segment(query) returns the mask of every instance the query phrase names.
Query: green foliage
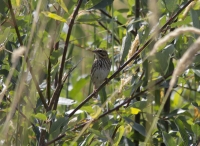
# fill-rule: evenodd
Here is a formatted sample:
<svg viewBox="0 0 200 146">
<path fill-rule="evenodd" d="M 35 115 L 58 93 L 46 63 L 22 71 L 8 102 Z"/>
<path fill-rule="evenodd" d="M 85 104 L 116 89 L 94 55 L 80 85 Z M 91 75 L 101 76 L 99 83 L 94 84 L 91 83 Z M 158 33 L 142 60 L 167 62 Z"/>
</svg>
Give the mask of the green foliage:
<svg viewBox="0 0 200 146">
<path fill-rule="evenodd" d="M 36 0 L 2 0 L 0 7 L 0 26 L 1 30 L 0 41 L 0 145 L 60 145 L 64 146 L 73 145 L 91 146 L 102 145 L 113 146 L 132 145 L 153 145 L 157 146 L 165 144 L 167 146 L 181 145 L 185 146 L 192 145 L 198 145 L 200 140 L 200 64 L 200 55 L 196 51 L 194 56 L 190 56 L 192 63 L 187 66 L 183 63 L 184 72 L 176 78 L 176 83 L 172 87 L 169 96 L 165 102 L 166 93 L 171 89 L 170 82 L 173 73 L 185 53 L 200 35 L 194 31 L 168 38 L 156 51 L 153 55 L 149 55 L 155 44 L 173 31 L 185 27 L 190 27 L 200 29 L 199 17 L 200 13 L 199 1 L 195 1 L 188 7 L 192 0 L 144 0 L 140 1 L 136 0 L 82 0 L 46 0 L 42 1 Z M 93 99 L 94 94 L 90 80 L 90 71 L 94 58 L 91 50 L 101 48 L 108 51 L 112 64 L 111 71 L 108 78 L 98 90 L 99 98 Z M 159 12 L 156 17 L 159 22 L 152 23 L 154 12 L 149 10 L 149 3 L 154 3 L 155 7 Z M 134 45 L 137 34 L 139 38 L 139 47 Z M 132 61 L 127 59 L 131 56 L 135 56 Z M 23 45 L 25 50 L 19 51 Z M 151 25 L 157 23 L 156 27 Z M 136 50 L 131 50 L 135 46 Z"/>
</svg>

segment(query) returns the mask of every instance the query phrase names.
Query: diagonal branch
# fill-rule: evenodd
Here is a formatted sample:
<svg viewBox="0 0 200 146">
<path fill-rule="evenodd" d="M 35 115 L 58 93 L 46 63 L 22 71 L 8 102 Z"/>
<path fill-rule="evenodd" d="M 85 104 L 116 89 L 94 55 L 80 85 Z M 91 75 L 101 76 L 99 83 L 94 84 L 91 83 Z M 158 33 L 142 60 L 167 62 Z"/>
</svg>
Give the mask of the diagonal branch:
<svg viewBox="0 0 200 146">
<path fill-rule="evenodd" d="M 96 91 L 96 92 L 91 93 L 88 97 L 77 106 L 68 116 L 68 117 L 72 117 L 77 110 L 81 108 L 84 104 L 92 98 L 95 94 L 97 92 L 101 89 L 109 82 L 117 75 L 133 60 L 149 45 L 153 38 L 154 38 L 155 34 L 153 34 L 151 38 L 139 49 L 136 51 L 134 55 L 121 66 L 118 69 L 111 77 L 104 81 L 101 85 Z M 170 25 L 177 16 L 192 2 L 195 0 L 191 0 L 189 1 L 181 8 L 177 11 L 173 17 L 171 17 L 159 31 L 161 32 L 163 30 L 169 25 Z"/>
<path fill-rule="evenodd" d="M 64 68 L 65 60 L 68 48 L 70 36 L 71 36 L 71 32 L 74 24 L 75 19 L 77 15 L 82 2 L 82 0 L 79 0 L 76 8 L 75 9 L 70 22 L 69 25 L 69 27 L 67 35 L 65 42 L 65 44 L 63 54 L 60 68 L 59 77 L 58 84 L 61 84 L 62 76 Z"/>
<path fill-rule="evenodd" d="M 114 18 L 107 13 L 101 9 L 99 11 L 111 19 L 112 19 Z M 117 20 L 115 20 L 116 23 L 126 29 L 127 29 L 125 25 L 124 25 L 120 22 Z M 136 32 L 132 30 L 133 31 L 129 31 L 135 36 L 138 34 Z"/>
</svg>

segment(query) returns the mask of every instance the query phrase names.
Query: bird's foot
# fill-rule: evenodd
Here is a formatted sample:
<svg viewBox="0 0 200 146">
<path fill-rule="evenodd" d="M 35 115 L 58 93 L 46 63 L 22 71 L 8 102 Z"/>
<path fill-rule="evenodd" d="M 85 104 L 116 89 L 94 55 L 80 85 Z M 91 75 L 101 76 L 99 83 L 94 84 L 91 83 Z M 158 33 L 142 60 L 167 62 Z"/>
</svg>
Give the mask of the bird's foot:
<svg viewBox="0 0 200 146">
<path fill-rule="evenodd" d="M 95 89 L 93 90 L 94 96 L 92 97 L 96 99 L 98 96 L 98 94 L 97 89 Z"/>
</svg>

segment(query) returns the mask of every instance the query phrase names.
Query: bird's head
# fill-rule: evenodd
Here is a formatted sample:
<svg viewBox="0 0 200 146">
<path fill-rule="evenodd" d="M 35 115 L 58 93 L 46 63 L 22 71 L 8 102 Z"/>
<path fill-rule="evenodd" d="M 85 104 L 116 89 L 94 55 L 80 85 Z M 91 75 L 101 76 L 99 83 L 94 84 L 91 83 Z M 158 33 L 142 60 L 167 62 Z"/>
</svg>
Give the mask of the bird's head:
<svg viewBox="0 0 200 146">
<path fill-rule="evenodd" d="M 108 58 L 108 54 L 106 50 L 98 49 L 91 51 L 96 54 L 95 55 L 97 59 L 104 58 Z"/>
</svg>

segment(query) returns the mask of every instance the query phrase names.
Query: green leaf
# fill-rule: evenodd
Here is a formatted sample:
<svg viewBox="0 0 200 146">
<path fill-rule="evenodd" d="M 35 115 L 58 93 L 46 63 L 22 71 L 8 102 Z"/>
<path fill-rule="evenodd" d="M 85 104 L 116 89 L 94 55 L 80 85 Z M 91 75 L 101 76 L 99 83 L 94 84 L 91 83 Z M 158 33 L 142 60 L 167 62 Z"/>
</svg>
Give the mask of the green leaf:
<svg viewBox="0 0 200 146">
<path fill-rule="evenodd" d="M 136 91 L 140 86 L 141 88 L 141 86 L 143 82 L 143 80 L 139 80 L 139 81 L 133 84 L 132 86 L 132 90 L 130 95 L 132 95 L 135 91 L 136 93 Z"/>
<path fill-rule="evenodd" d="M 194 106 L 194 107 L 199 108 L 199 106 L 197 102 L 194 101 L 190 103 Z"/>
<path fill-rule="evenodd" d="M 104 136 L 103 136 L 99 130 L 96 130 L 92 128 L 91 128 L 88 130 L 97 136 L 103 139 L 106 137 Z"/>
<path fill-rule="evenodd" d="M 86 9 L 102 9 L 106 7 L 107 6 L 111 5 L 112 4 L 114 0 L 92 0 L 88 1 L 88 3 L 86 5 Z"/>
<path fill-rule="evenodd" d="M 178 27 L 184 25 L 188 25 L 191 21 L 191 17 L 186 17 L 184 20 L 178 21 L 171 24 L 171 27 Z"/>
<path fill-rule="evenodd" d="M 2 31 L 0 35 L 0 44 L 4 43 L 7 38 L 7 37 L 11 37 L 11 28 L 10 27 L 6 27 L 4 28 L 3 26 Z M 2 46 L 1 45 L 1 47 L 2 47 Z M 2 49 L 1 50 L 2 52 Z"/>
<path fill-rule="evenodd" d="M 168 16 L 164 15 L 159 19 L 159 25 L 160 27 L 164 26 L 167 21 L 167 17 Z"/>
<path fill-rule="evenodd" d="M 96 15 L 92 13 L 83 13 L 79 14 L 76 20 L 76 21 L 81 22 L 93 22 L 98 21 L 101 17 Z"/>
<path fill-rule="evenodd" d="M 68 123 L 69 119 L 64 117 L 61 117 L 57 118 L 55 122 L 53 122 L 49 132 L 50 134 L 58 132 L 58 135 L 61 130 L 61 127 L 66 125 Z"/>
<path fill-rule="evenodd" d="M 191 128 L 196 138 L 200 137 L 200 126 L 196 124 L 192 124 L 194 125 L 191 125 Z"/>
<path fill-rule="evenodd" d="M 132 106 L 133 107 L 137 108 L 141 110 L 142 110 L 147 107 L 148 103 L 147 101 L 137 101 L 133 103 Z"/>
<path fill-rule="evenodd" d="M 130 111 L 129 112 L 134 115 L 139 114 L 137 113 L 141 112 L 141 110 L 137 108 L 130 107 L 130 108 L 127 108 L 127 111 L 129 109 Z"/>
<path fill-rule="evenodd" d="M 51 53 L 50 60 L 52 64 L 56 64 L 58 61 L 58 59 L 62 54 L 60 50 L 55 50 Z"/>
<path fill-rule="evenodd" d="M 85 139 L 81 145 L 84 146 L 91 145 L 92 139 L 93 139 L 95 135 L 93 134 L 89 134 Z"/>
<path fill-rule="evenodd" d="M 177 118 L 176 120 L 175 118 L 176 127 L 177 125 L 178 131 L 179 131 L 183 141 L 184 141 L 184 146 L 188 146 L 189 144 L 189 136 L 186 131 L 183 121 L 181 121 L 181 120 Z M 185 120 L 184 122 L 186 122 Z"/>
<path fill-rule="evenodd" d="M 99 94 L 101 98 L 101 102 L 102 104 L 107 100 L 107 96 L 106 91 L 104 86 L 99 92 Z"/>
<path fill-rule="evenodd" d="M 68 12 L 68 10 L 63 0 L 57 0 L 57 1 L 62 8 L 63 10 L 64 8 L 65 12 L 69 13 Z"/>
<path fill-rule="evenodd" d="M 175 50 L 174 45 L 170 44 L 171 45 L 166 46 L 163 51 L 156 53 L 155 58 L 155 59 L 152 57 L 151 56 L 153 66 L 155 70 L 156 71 L 160 73 L 161 75 L 165 75 L 168 69 L 170 63 L 171 55 L 173 54 L 174 50 Z"/>
<path fill-rule="evenodd" d="M 131 44 L 131 34 L 127 32 L 125 37 L 123 37 L 122 44 L 122 55 L 120 64 L 122 65 L 123 64 L 125 59 L 128 54 Z"/>
<path fill-rule="evenodd" d="M 47 119 L 46 115 L 41 113 L 37 113 L 36 115 L 33 115 L 34 117 L 40 120 L 44 120 L 43 121 L 47 120 Z"/>
<path fill-rule="evenodd" d="M 124 133 L 125 129 L 123 125 L 122 125 L 118 128 L 115 139 L 114 140 L 114 146 L 118 146 L 119 143 Z"/>
<path fill-rule="evenodd" d="M 43 11 L 42 13 L 47 17 L 49 17 L 53 19 L 58 20 L 62 22 L 67 22 L 66 19 L 65 19 L 62 17 L 58 15 L 47 11 Z"/>
<path fill-rule="evenodd" d="M 172 136 L 167 133 L 164 131 L 162 133 L 164 142 L 166 146 L 175 146 L 176 144 Z"/>
<path fill-rule="evenodd" d="M 200 14 L 200 10 L 192 10 L 191 8 L 191 12 L 190 10 L 192 18 L 193 26 L 199 29 L 200 29 L 200 23 L 199 18 Z M 199 37 L 197 36 L 199 35 L 195 34 L 196 39 Z"/>
<path fill-rule="evenodd" d="M 129 118 L 125 117 L 124 118 L 127 122 L 128 123 L 132 126 L 132 128 L 139 132 L 141 135 L 146 136 L 146 132 L 145 127 L 135 122 Z"/>
<path fill-rule="evenodd" d="M 164 0 L 165 5 L 167 9 L 171 12 L 174 12 L 175 8 L 176 10 L 177 4 L 177 0 Z"/>
<path fill-rule="evenodd" d="M 80 89 L 81 91 L 82 89 L 86 84 L 88 82 L 89 76 L 87 75 L 88 76 L 83 76 L 78 79 L 73 88 L 69 93 L 70 96 L 75 98 L 78 93 L 80 93 Z M 77 98 L 76 99 L 77 101 Z"/>
<path fill-rule="evenodd" d="M 6 3 L 7 2 L 3 2 L 2 0 L 0 7 L 0 11 L 1 17 L 5 15 L 7 13 L 7 9 L 9 9 Z"/>
<path fill-rule="evenodd" d="M 141 134 L 141 135 L 146 136 L 146 132 L 145 127 L 135 122 L 134 123 L 132 127 Z"/>
<path fill-rule="evenodd" d="M 141 27 L 140 28 L 138 31 L 139 36 L 139 40 L 140 44 L 144 44 L 149 37 L 150 32 L 151 30 L 149 26 L 150 25 L 144 25 Z M 142 53 L 143 55 L 144 50 Z"/>
</svg>

